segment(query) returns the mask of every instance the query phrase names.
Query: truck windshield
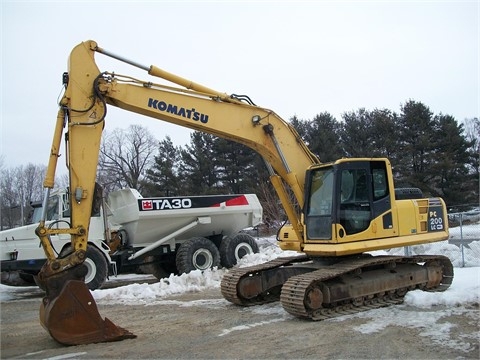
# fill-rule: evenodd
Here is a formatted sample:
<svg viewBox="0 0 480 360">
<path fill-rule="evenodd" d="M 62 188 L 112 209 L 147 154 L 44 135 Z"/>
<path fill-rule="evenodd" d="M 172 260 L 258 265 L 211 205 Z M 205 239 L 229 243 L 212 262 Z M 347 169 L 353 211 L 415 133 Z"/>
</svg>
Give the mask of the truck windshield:
<svg viewBox="0 0 480 360">
<path fill-rule="evenodd" d="M 306 224 L 307 226 L 307 235 L 309 239 L 331 239 L 331 229 L 333 201 L 334 172 L 332 167 L 313 170 L 310 179 L 310 196 L 308 200 L 308 207 L 306 212 L 307 218 Z"/>
<path fill-rule="evenodd" d="M 58 220 L 59 218 L 59 214 L 58 195 L 54 195 L 49 198 L 47 208 L 47 212 L 46 221 L 51 220 Z M 32 217 L 32 223 L 36 223 L 40 222 L 41 218 L 42 209 L 42 205 L 40 202 L 39 204 L 34 206 Z"/>
</svg>

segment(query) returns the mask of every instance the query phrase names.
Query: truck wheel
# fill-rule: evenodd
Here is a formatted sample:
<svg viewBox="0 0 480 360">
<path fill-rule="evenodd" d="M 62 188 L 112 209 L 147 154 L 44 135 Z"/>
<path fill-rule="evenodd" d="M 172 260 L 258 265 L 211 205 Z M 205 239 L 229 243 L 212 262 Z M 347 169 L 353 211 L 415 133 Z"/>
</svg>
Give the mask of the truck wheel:
<svg viewBox="0 0 480 360">
<path fill-rule="evenodd" d="M 220 265 L 220 256 L 219 251 L 213 242 L 203 237 L 195 237 L 184 242 L 179 248 L 176 257 L 176 264 L 179 274 L 188 273 L 195 270 L 206 270 Z"/>
<path fill-rule="evenodd" d="M 87 245 L 86 258 L 83 264 L 87 267 L 87 273 L 85 277 L 85 283 L 91 291 L 99 288 L 103 285 L 106 280 L 108 273 L 108 267 L 107 262 L 103 254 L 97 248 L 92 245 Z M 72 252 L 71 245 L 61 250 L 60 257 L 64 257 Z"/>
<path fill-rule="evenodd" d="M 140 265 L 140 269 L 142 273 L 147 274 L 151 274 L 157 278 L 159 280 L 163 278 L 169 277 L 170 273 L 166 271 L 162 265 L 160 263 L 158 258 L 154 256 L 148 256 L 144 258 L 145 265 Z"/>
<path fill-rule="evenodd" d="M 30 282 L 29 278 L 22 276 L 25 274 L 23 274 L 19 271 L 8 271 L 6 272 L 1 272 L 1 280 L 0 282 L 5 285 L 14 286 L 22 286 L 31 285 L 31 280 Z M 33 282 L 33 275 L 31 275 L 31 279 Z M 35 285 L 34 282 L 33 285 Z"/>
<path fill-rule="evenodd" d="M 237 264 L 240 259 L 249 254 L 258 253 L 259 251 L 258 245 L 253 237 L 247 234 L 240 233 L 232 237 L 226 237 L 221 241 L 220 247 L 221 265 L 227 268 L 230 268 Z"/>
<path fill-rule="evenodd" d="M 19 271 L 19 276 L 22 280 L 31 285 L 35 285 L 35 281 L 34 277 L 35 275 L 30 273 Z"/>
</svg>

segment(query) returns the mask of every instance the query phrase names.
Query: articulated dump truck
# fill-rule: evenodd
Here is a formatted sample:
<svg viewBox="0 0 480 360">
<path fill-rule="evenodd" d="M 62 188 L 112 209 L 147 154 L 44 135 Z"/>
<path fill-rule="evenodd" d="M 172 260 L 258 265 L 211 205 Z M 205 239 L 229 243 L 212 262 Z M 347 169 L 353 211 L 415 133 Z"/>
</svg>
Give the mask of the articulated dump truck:
<svg viewBox="0 0 480 360">
<path fill-rule="evenodd" d="M 168 276 L 172 273 L 186 273 L 196 269 L 203 270 L 215 267 L 232 267 L 239 259 L 248 254 L 258 252 L 258 247 L 254 238 L 241 230 L 257 226 L 262 221 L 262 208 L 256 195 L 250 194 L 167 197 L 144 198 L 139 192 L 133 189 L 124 189 L 110 193 L 106 202 L 102 199 L 93 206 L 89 232 L 85 264 L 88 271 L 85 277 L 85 282 L 90 290 L 100 288 L 109 276 L 121 273 L 139 272 L 152 274 L 159 279 Z M 39 215 L 42 210 L 41 204 L 33 204 L 32 224 L 3 231 L 0 236 L 0 246 L 2 282 L 11 285 L 34 283 L 37 275 L 46 260 L 45 254 L 35 233 Z M 68 228 L 70 221 L 69 197 L 65 190 L 56 190 L 49 198 L 47 212 L 47 226 L 51 228 Z M 72 252 L 69 233 L 50 236 L 52 245 L 59 257 L 64 257 Z"/>
</svg>

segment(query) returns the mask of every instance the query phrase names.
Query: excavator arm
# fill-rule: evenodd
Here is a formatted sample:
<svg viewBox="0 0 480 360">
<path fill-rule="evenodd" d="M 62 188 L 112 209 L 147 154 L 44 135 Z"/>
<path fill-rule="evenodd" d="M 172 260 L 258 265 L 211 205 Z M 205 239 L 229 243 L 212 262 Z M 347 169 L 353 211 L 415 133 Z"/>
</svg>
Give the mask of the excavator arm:
<svg viewBox="0 0 480 360">
<path fill-rule="evenodd" d="M 68 127 L 66 137 L 71 195 L 72 220 L 71 229 L 73 248 L 77 251 L 84 251 L 86 247 L 89 222 L 102 133 L 107 112 L 107 104 L 129 111 L 221 137 L 246 145 L 260 154 L 265 160 L 275 188 L 298 239 L 303 238 L 303 228 L 295 205 L 285 189 L 284 184 L 291 190 L 298 204 L 304 204 L 305 169 L 321 162 L 305 145 L 294 128 L 270 110 L 253 105 L 248 97 L 223 94 L 153 66 L 142 66 L 101 49 L 93 40 L 77 45 L 70 54 L 68 75 L 65 75 L 66 91 L 61 101 L 45 184 L 46 190 L 53 187 L 57 159 L 64 126 Z M 179 88 L 138 80 L 133 78 L 100 71 L 95 62 L 94 56 L 96 51 L 145 69 L 149 74 L 185 87 Z M 48 260 L 55 260 L 48 241 L 43 240 Z M 40 225 L 39 232 L 42 240 L 49 231 Z M 72 256 L 70 260 L 75 263 L 82 262 Z"/>
<path fill-rule="evenodd" d="M 39 280 L 47 290 L 40 312 L 42 324 L 58 342 L 69 344 L 110 341 L 133 337 L 130 332 L 101 319 L 97 311 L 82 308 L 75 311 L 79 314 L 66 323 L 57 309 L 95 302 L 82 283 L 85 272 L 82 264 L 85 258 L 92 205 L 95 195 L 95 181 L 102 135 L 108 106 L 114 106 L 122 109 L 235 141 L 253 149 L 263 157 L 269 170 L 272 182 L 282 203 L 297 239 L 303 239 L 303 227 L 298 209 L 285 186 L 290 189 L 297 203 L 302 205 L 305 180 L 305 169 L 320 162 L 305 145 L 294 128 L 270 110 L 255 106 L 247 96 L 226 95 L 153 66 L 143 66 L 102 49 L 93 41 L 86 41 L 75 47 L 70 54 L 68 65 L 68 73 L 64 74 L 65 93 L 60 103 L 44 186 L 45 190 L 44 199 L 48 199 L 49 192 L 53 187 L 61 141 L 64 134 L 67 151 L 67 164 L 69 175 L 71 222 L 69 229 L 50 229 L 45 226 L 45 214 L 42 218 L 36 231 L 46 254 L 47 260 L 39 275 Z M 177 87 L 138 80 L 134 78 L 100 71 L 94 61 L 97 52 L 144 69 L 151 75 L 181 86 Z M 64 258 L 57 258 L 48 237 L 61 233 L 70 233 L 73 252 Z M 76 330 L 70 323 L 86 322 L 86 328 L 93 327 L 95 335 L 85 336 L 85 330 Z"/>
<path fill-rule="evenodd" d="M 94 41 L 87 41 L 76 46 L 70 55 L 68 72 L 65 76 L 66 92 L 61 100 L 44 188 L 49 189 L 53 187 L 59 149 L 64 127 L 69 127 L 65 136 L 68 153 L 68 164 L 71 194 L 72 227 L 68 231 L 72 234 L 74 250 L 86 250 L 88 227 L 94 194 L 94 187 L 102 133 L 107 112 L 107 104 L 132 112 L 208 133 L 244 144 L 259 153 L 267 163 L 275 187 L 298 238 L 302 238 L 303 231 L 298 212 L 283 185 L 287 185 L 291 190 L 298 204 L 303 204 L 303 197 L 305 181 L 305 169 L 321 162 L 305 145 L 294 128 L 270 110 L 253 105 L 247 97 L 224 94 L 162 70 L 154 66 L 142 66 L 101 49 Z M 185 87 L 178 88 L 142 81 L 129 77 L 100 71 L 95 62 L 94 56 L 96 52 L 110 56 L 145 69 L 149 74 Z M 44 240 L 43 244 L 49 260 L 56 260 L 48 241 Z M 38 231 L 41 239 L 59 230 L 46 230 L 42 223 Z"/>
</svg>

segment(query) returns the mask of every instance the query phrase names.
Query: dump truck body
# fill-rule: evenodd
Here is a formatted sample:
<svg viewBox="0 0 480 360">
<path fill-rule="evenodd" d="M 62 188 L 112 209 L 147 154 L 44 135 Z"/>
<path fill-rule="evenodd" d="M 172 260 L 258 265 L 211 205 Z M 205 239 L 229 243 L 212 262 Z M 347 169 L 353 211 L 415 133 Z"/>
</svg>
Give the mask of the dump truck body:
<svg viewBox="0 0 480 360">
<path fill-rule="evenodd" d="M 170 272 L 176 272 L 175 256 L 180 246 L 185 242 L 194 238 L 204 238 L 210 241 L 220 250 L 222 240 L 226 237 L 233 237 L 243 229 L 258 225 L 262 219 L 262 208 L 257 197 L 253 194 L 143 198 L 138 191 L 131 189 L 123 189 L 110 193 L 102 209 L 91 217 L 88 240 L 89 244 L 86 282 L 92 290 L 101 286 L 108 275 L 139 271 L 139 265 L 144 273 L 148 269 L 157 269 L 161 265 L 165 270 L 164 275 Z M 36 223 L 0 232 L 0 248 L 2 281 L 8 284 L 33 283 L 37 274 L 45 262 L 45 254 L 35 233 Z M 52 194 L 49 206 L 47 226 L 67 228 L 69 223 L 69 207 L 65 190 L 59 190 Z M 69 234 L 51 235 L 51 241 L 56 252 L 66 255 L 71 247 Z M 41 205 L 34 208 L 33 220 L 41 209 Z"/>
</svg>

